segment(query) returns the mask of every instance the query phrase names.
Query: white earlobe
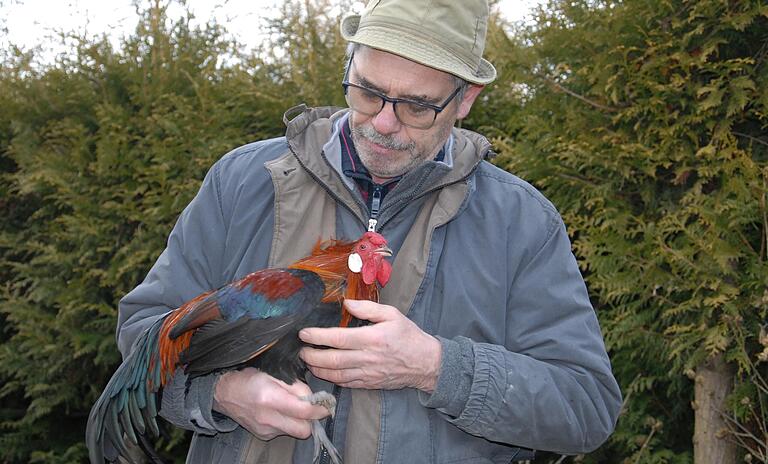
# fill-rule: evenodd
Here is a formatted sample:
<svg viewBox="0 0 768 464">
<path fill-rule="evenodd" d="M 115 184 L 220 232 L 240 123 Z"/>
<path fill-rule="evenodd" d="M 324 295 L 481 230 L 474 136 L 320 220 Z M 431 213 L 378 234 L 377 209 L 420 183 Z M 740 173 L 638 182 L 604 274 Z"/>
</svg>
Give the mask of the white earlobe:
<svg viewBox="0 0 768 464">
<path fill-rule="evenodd" d="M 362 269 L 363 264 L 360 255 L 356 253 L 351 253 L 348 258 L 348 267 L 352 272 L 356 273 L 360 273 Z"/>
</svg>

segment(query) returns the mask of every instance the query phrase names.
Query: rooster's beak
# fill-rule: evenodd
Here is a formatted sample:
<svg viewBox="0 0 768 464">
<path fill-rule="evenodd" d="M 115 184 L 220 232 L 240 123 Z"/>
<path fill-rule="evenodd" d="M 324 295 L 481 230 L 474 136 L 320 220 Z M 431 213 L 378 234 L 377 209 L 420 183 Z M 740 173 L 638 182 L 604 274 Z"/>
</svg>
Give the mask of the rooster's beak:
<svg viewBox="0 0 768 464">
<path fill-rule="evenodd" d="M 390 248 L 386 246 L 382 246 L 374 251 L 374 253 L 387 257 L 391 257 L 393 253 L 391 249 Z"/>
</svg>

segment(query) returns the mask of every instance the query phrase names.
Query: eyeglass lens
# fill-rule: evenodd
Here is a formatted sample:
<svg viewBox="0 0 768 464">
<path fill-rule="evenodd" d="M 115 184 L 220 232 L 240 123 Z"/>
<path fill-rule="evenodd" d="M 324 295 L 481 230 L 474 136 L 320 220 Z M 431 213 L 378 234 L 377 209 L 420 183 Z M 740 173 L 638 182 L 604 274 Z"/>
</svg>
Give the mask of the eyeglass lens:
<svg viewBox="0 0 768 464">
<path fill-rule="evenodd" d="M 433 123 L 436 118 L 436 110 L 418 104 L 414 102 L 398 101 L 394 105 L 395 114 L 399 121 L 406 125 L 418 128 L 429 128 Z M 371 116 L 378 114 L 383 107 L 385 103 L 381 96 L 368 90 L 350 84 L 347 90 L 347 100 L 350 107 L 356 111 L 366 115 Z"/>
</svg>

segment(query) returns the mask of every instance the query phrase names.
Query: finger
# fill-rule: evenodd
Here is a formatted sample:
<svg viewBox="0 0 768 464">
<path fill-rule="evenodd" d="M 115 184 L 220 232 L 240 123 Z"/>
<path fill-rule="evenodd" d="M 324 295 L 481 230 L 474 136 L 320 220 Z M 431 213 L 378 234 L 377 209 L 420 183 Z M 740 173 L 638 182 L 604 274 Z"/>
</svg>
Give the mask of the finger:
<svg viewBox="0 0 768 464">
<path fill-rule="evenodd" d="M 312 394 L 311 389 L 304 383 L 298 380 L 290 385 L 276 378 L 271 378 L 279 388 L 274 389 L 270 397 L 270 403 L 276 412 L 284 416 L 288 416 L 295 419 L 302 420 L 321 419 L 329 415 L 328 410 L 324 407 L 312 404 L 301 398 Z"/>
<path fill-rule="evenodd" d="M 299 338 L 303 341 L 307 343 L 319 346 L 324 346 L 341 349 L 354 349 L 358 347 L 357 343 L 354 337 L 350 337 L 350 333 L 359 330 L 358 328 L 349 329 L 347 328 L 304 328 L 299 333 Z"/>
<path fill-rule="evenodd" d="M 313 405 L 308 401 L 292 394 L 287 394 L 286 396 L 275 400 L 275 410 L 282 415 L 295 419 L 305 421 L 315 419 L 321 419 L 327 417 L 330 413 L 327 408 L 321 405 Z"/>
<path fill-rule="evenodd" d="M 314 367 L 309 366 L 309 370 L 318 378 L 343 386 L 351 382 L 362 381 L 364 375 L 362 370 L 357 368 L 351 369 L 343 369 L 339 370 Z"/>
<path fill-rule="evenodd" d="M 402 315 L 398 309 L 388 305 L 384 305 L 368 300 L 356 300 L 346 299 L 343 304 L 349 313 L 361 320 L 367 320 L 376 323 L 392 320 Z"/>
<path fill-rule="evenodd" d="M 387 332 L 378 324 L 355 328 L 307 328 L 303 329 L 299 332 L 299 336 L 302 341 L 313 345 L 330 347 L 342 350 L 367 351 L 386 343 Z"/>
<path fill-rule="evenodd" d="M 359 367 L 363 366 L 372 361 L 371 356 L 364 351 L 356 350 L 322 349 L 308 348 L 303 348 L 300 352 L 300 356 L 303 361 L 310 366 L 334 369 L 346 369 Z"/>
<path fill-rule="evenodd" d="M 366 382 L 362 380 L 352 380 L 354 381 L 338 383 L 340 387 L 348 388 L 363 389 L 381 389 L 381 386 L 377 385 L 373 385 Z"/>
<path fill-rule="evenodd" d="M 279 416 L 276 420 L 275 428 L 287 434 L 300 439 L 307 439 L 311 434 L 311 426 L 309 421 L 307 420 L 296 419 L 288 416 Z"/>
<path fill-rule="evenodd" d="M 283 390 L 294 396 L 299 397 L 305 396 L 311 394 L 312 392 L 308 385 L 297 379 L 291 385 L 277 378 L 270 376 L 270 375 L 260 371 L 256 371 L 258 376 L 262 377 L 267 383 L 276 385 L 280 389 L 275 389 L 278 395 Z M 284 394 L 282 398 L 285 398 Z"/>
</svg>

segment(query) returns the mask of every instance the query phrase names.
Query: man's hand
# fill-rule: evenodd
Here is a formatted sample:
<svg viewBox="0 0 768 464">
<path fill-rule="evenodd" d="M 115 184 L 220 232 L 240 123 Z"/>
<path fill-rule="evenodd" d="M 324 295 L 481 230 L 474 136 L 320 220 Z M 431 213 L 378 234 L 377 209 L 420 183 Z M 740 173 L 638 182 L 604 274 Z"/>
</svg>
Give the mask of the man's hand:
<svg viewBox="0 0 768 464">
<path fill-rule="evenodd" d="M 253 435 L 263 440 L 269 440 L 280 435 L 289 435 L 302 439 L 308 438 L 311 433 L 310 420 L 324 418 L 330 414 L 325 407 L 311 404 L 307 401 L 299 398 L 312 394 L 310 388 L 299 380 L 289 385 L 254 368 L 247 368 L 242 370 L 226 372 L 219 379 L 216 385 L 214 395 L 214 410 L 226 415 L 248 430 Z"/>
<path fill-rule="evenodd" d="M 437 339 L 423 331 L 394 307 L 363 300 L 345 300 L 344 306 L 356 318 L 372 321 L 373 325 L 356 328 L 308 328 L 301 330 L 299 336 L 305 342 L 315 345 L 331 347 L 328 349 L 303 348 L 300 355 L 315 376 L 344 387 L 374 389 L 394 389 L 413 387 L 432 394 L 438 378 L 441 358 L 441 345 Z"/>
</svg>

